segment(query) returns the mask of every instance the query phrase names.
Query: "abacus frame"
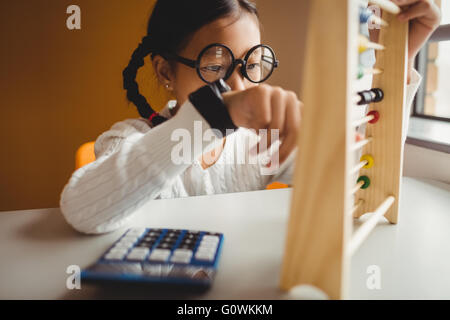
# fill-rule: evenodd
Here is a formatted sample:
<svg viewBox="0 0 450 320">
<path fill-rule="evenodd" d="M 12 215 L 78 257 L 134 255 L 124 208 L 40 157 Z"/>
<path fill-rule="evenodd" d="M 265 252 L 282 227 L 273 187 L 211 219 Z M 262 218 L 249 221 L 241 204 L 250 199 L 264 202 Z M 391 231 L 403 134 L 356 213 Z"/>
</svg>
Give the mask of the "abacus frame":
<svg viewBox="0 0 450 320">
<path fill-rule="evenodd" d="M 383 70 L 382 74 L 374 76 L 373 87 L 384 89 L 384 100 L 370 106 L 369 111 L 376 110 L 380 112 L 380 120 L 375 124 L 367 126 L 365 140 L 355 143 L 355 131 L 351 108 L 355 108 L 354 100 L 358 55 L 358 0 L 311 0 L 309 6 L 309 17 L 303 87 L 301 91 L 304 104 L 302 126 L 298 138 L 298 155 L 296 160 L 290 213 L 280 283 L 281 290 L 288 290 L 300 284 L 311 284 L 322 290 L 332 299 L 344 299 L 348 297 L 348 287 L 351 257 L 377 224 L 382 215 L 394 225 L 398 220 L 404 142 L 402 138 L 407 70 L 408 23 L 400 22 L 392 13 L 383 10 L 383 18 L 390 26 L 380 30 L 379 41 L 387 49 L 377 52 L 376 68 Z M 362 168 L 362 164 L 355 163 L 354 153 L 361 150 L 363 155 L 372 155 L 375 165 L 369 169 Z M 361 189 L 352 175 L 359 171 L 370 178 L 372 184 L 366 189 Z M 358 218 L 367 213 L 371 213 L 370 218 L 353 232 L 353 218 Z"/>
</svg>

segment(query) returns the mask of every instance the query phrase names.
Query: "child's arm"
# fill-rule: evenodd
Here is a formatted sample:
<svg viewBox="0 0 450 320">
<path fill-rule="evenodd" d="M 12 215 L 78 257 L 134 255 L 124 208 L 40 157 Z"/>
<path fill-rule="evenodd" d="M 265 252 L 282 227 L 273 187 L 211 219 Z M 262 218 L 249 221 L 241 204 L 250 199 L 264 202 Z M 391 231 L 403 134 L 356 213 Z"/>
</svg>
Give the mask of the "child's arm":
<svg viewBox="0 0 450 320">
<path fill-rule="evenodd" d="M 174 130 L 178 129 L 190 134 L 192 144 L 194 135 L 194 121 L 199 121 L 202 125 L 203 130 L 210 129 L 209 125 L 188 100 L 186 101 L 175 116 L 168 121 L 146 132 L 142 132 L 142 128 L 138 128 L 139 119 L 134 126 L 126 121 L 118 123 L 109 131 L 100 136 L 96 145 L 97 160 L 77 170 L 72 176 L 62 192 L 60 202 L 61 211 L 68 222 L 77 230 L 84 233 L 102 233 L 112 231 L 123 225 L 136 209 L 149 200 L 157 198 L 161 191 L 172 184 L 175 178 L 188 168 L 191 163 L 176 164 L 172 161 L 171 154 L 174 147 L 181 143 L 177 141 L 171 141 L 171 136 Z M 197 150 L 191 145 L 192 155 L 191 159 L 196 159 L 215 142 L 202 142 L 202 147 Z"/>
</svg>

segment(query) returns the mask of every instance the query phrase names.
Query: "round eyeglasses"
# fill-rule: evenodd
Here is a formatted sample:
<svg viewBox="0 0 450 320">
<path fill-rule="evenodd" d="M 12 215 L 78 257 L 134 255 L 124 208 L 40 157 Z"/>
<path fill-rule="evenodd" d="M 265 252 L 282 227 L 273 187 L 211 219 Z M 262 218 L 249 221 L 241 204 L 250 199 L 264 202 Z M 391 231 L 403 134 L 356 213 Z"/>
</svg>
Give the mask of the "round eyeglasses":
<svg viewBox="0 0 450 320">
<path fill-rule="evenodd" d="M 244 77 L 253 83 L 260 83 L 265 81 L 273 74 L 274 69 L 278 67 L 279 63 L 272 48 L 264 44 L 260 44 L 253 47 L 248 51 L 244 59 L 235 59 L 234 55 L 230 48 L 222 44 L 217 43 L 213 43 L 204 48 L 198 56 L 197 60 L 192 60 L 170 53 L 166 53 L 167 57 L 172 59 L 192 68 L 196 69 L 199 76 L 206 84 L 210 84 L 220 79 L 226 80 L 231 76 L 237 65 L 241 65 L 239 70 Z"/>
</svg>

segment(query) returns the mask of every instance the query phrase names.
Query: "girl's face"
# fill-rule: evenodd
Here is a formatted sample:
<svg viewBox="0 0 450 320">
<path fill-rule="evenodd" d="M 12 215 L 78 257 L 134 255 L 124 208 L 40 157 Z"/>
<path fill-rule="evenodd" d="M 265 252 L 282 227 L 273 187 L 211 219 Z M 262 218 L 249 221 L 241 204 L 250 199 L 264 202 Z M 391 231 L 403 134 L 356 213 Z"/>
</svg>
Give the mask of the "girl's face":
<svg viewBox="0 0 450 320">
<path fill-rule="evenodd" d="M 220 43 L 225 45 L 231 49 L 236 59 L 243 59 L 248 51 L 254 46 L 261 43 L 261 38 L 258 19 L 254 15 L 247 13 L 242 13 L 242 15 L 237 21 L 235 17 L 228 17 L 219 19 L 209 24 L 204 26 L 195 33 L 188 44 L 178 55 L 192 60 L 196 60 L 200 52 L 208 45 L 212 43 Z M 175 68 L 170 68 L 167 63 L 160 56 L 156 56 L 153 62 L 156 72 L 163 85 L 169 84 L 169 88 L 173 93 L 178 103 L 177 108 L 185 102 L 188 98 L 189 94 L 197 90 L 206 84 L 199 77 L 196 70 L 180 63 L 174 63 Z M 239 64 L 230 77 L 226 81 L 233 91 L 238 90 L 243 90 L 256 85 L 244 77 L 238 70 L 240 66 Z"/>
</svg>

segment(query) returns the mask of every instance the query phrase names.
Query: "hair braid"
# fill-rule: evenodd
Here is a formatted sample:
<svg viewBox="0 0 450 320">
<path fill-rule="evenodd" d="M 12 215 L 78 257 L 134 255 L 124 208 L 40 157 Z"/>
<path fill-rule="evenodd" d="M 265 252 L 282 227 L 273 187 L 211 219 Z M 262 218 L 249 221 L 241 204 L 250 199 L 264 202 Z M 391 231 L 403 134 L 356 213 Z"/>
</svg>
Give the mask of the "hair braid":
<svg viewBox="0 0 450 320">
<path fill-rule="evenodd" d="M 144 58 L 152 52 L 150 37 L 146 36 L 133 53 L 128 65 L 123 72 L 123 87 L 127 92 L 127 99 L 136 106 L 141 117 L 148 119 L 155 126 L 167 120 L 152 109 L 144 96 L 140 94 L 138 85 L 136 81 L 137 72 L 144 64 Z"/>
</svg>

